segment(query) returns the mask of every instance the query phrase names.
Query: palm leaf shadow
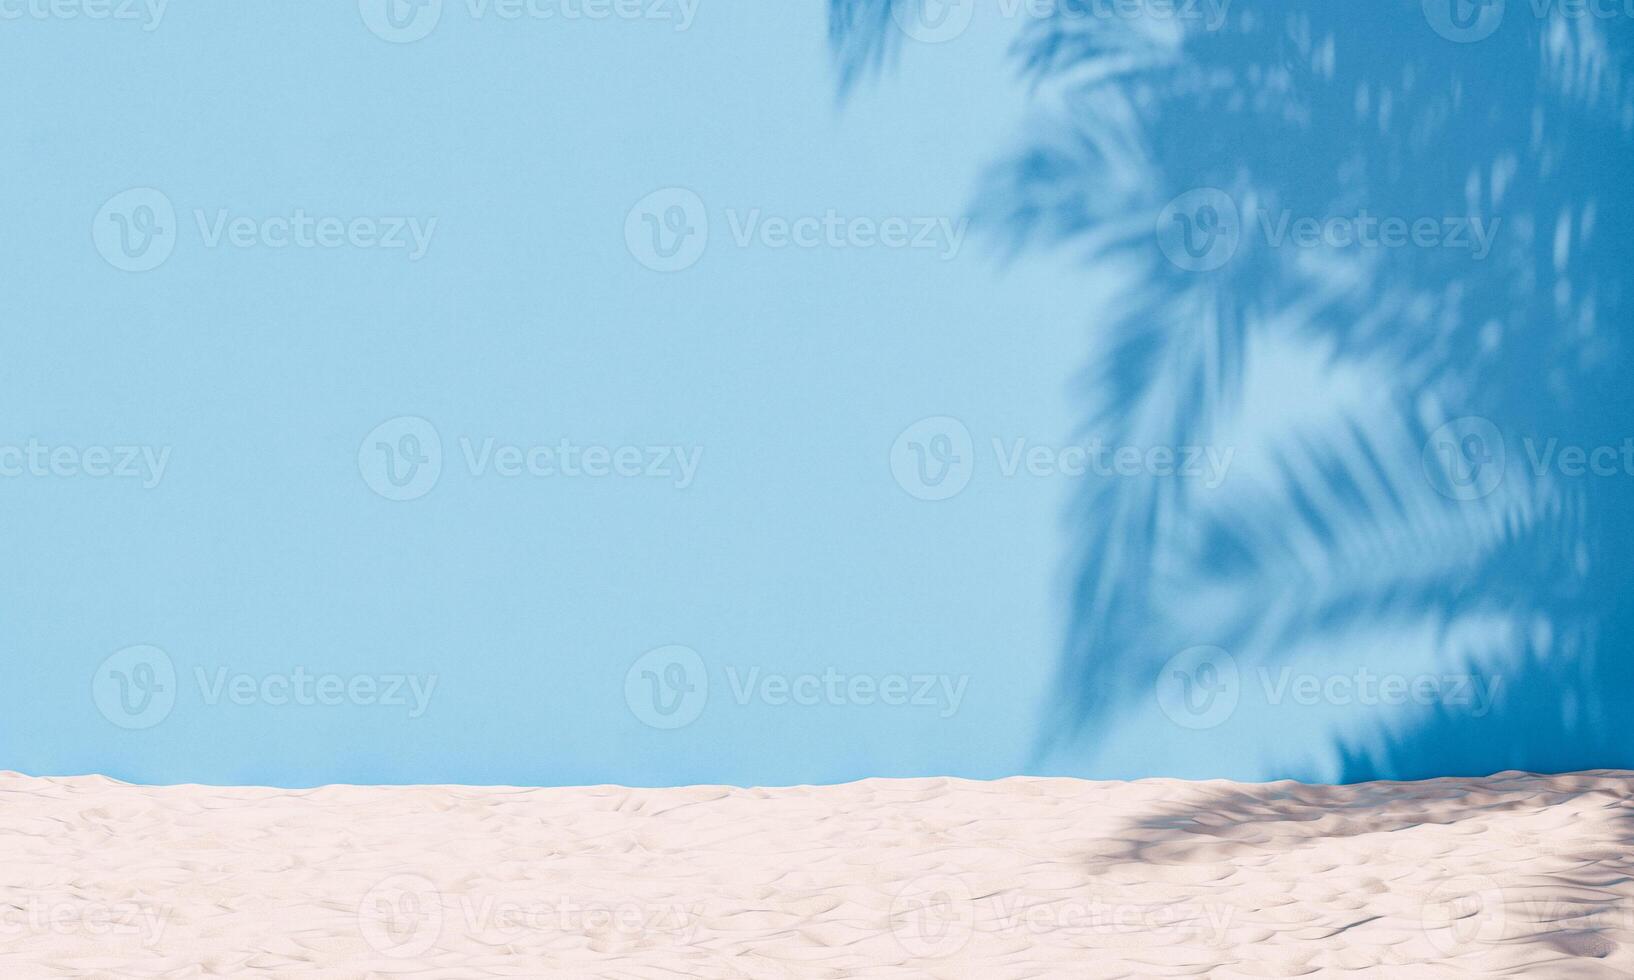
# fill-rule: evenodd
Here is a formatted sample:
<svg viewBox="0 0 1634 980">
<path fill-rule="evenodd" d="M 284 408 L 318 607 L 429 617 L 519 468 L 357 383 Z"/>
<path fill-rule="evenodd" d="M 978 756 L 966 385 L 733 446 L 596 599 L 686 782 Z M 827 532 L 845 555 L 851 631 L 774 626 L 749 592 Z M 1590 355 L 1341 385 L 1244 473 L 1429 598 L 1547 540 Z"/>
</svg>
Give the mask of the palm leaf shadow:
<svg viewBox="0 0 1634 980">
<path fill-rule="evenodd" d="M 1083 389 L 1085 438 L 1125 447 L 1223 447 L 1236 455 L 1221 484 L 1153 475 L 1085 478 L 1072 510 L 1069 624 L 1044 750 L 1062 753 L 1149 703 L 1159 666 L 1187 646 L 1220 645 L 1249 670 L 1314 660 L 1336 670 L 1381 659 L 1506 678 L 1505 698 L 1490 715 L 1441 704 L 1405 719 L 1381 715 L 1325 732 L 1326 753 L 1267 752 L 1263 775 L 1355 779 L 1634 765 L 1634 736 L 1614 721 L 1621 692 L 1629 689 L 1627 555 L 1634 476 L 1587 481 L 1527 463 L 1541 441 L 1607 445 L 1634 431 L 1619 368 L 1626 364 L 1624 270 L 1613 246 L 1634 229 L 1633 87 L 1621 72 L 1630 26 L 1523 12 L 1479 44 L 1454 44 L 1431 32 L 1415 0 L 1344 6 L 1269 1 L 1235 13 L 1216 29 L 1171 18 L 1108 19 L 1087 4 L 1065 0 L 1022 27 L 1015 54 L 1033 94 L 1030 135 L 987 173 L 973 213 L 1010 255 L 1067 247 L 1082 256 L 1086 273 L 1118 283 L 1112 303 L 1095 313 Z M 1368 214 L 1484 222 L 1503 231 L 1480 258 L 1470 249 L 1269 248 L 1277 215 Z M 1168 201 L 1196 187 L 1223 191 L 1244 217 L 1237 253 L 1220 270 L 1192 272 L 1166 260 L 1154 231 Z M 1426 443 L 1452 418 L 1490 419 L 1510 450 L 1500 485 L 1474 500 L 1450 494 Z M 891 0 L 831 0 L 831 34 L 843 91 L 885 63 L 896 44 Z"/>
</svg>

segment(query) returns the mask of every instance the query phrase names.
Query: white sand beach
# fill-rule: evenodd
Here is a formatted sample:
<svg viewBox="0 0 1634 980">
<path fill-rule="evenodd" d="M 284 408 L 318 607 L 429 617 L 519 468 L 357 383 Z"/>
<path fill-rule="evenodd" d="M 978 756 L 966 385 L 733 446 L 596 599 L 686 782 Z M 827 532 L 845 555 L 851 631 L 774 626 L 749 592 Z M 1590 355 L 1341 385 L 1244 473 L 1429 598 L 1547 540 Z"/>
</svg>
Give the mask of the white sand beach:
<svg viewBox="0 0 1634 980">
<path fill-rule="evenodd" d="M 25 978 L 366 977 L 459 980 L 493 977 L 1213 977 L 1556 977 L 1577 980 L 1634 976 L 1634 826 L 1629 772 L 1325 786 L 1155 780 L 1127 783 L 1018 778 L 989 783 L 945 779 L 873 780 L 833 787 L 770 789 L 334 787 L 298 791 L 190 786 L 147 788 L 96 777 L 49 779 L 0 774 L 0 977 Z"/>
</svg>

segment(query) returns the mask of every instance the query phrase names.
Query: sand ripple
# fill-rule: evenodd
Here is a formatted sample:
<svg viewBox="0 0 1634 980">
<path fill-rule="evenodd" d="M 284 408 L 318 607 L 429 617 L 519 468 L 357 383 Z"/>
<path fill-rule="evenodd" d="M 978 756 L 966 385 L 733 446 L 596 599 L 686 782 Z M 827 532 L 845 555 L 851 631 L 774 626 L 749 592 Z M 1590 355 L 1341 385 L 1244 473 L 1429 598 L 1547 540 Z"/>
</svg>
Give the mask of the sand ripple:
<svg viewBox="0 0 1634 980">
<path fill-rule="evenodd" d="M 1634 977 L 1634 820 L 1630 773 L 1597 773 L 1321 787 L 1284 783 L 885 780 L 814 789 L 333 787 L 302 791 L 131 786 L 100 778 L 42 779 L 0 773 L 0 977 L 15 978 L 365 977 L 442 980 L 500 977 L 736 977 L 1205 978 L 1522 976 L 1582 979 Z"/>
</svg>

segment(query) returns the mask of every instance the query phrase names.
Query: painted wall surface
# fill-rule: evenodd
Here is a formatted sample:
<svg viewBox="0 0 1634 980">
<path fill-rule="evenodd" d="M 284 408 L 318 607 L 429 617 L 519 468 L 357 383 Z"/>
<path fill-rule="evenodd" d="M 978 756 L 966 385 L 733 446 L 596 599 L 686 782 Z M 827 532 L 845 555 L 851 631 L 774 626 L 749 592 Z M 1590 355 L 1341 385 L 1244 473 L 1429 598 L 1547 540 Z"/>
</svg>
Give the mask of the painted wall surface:
<svg viewBox="0 0 1634 980">
<path fill-rule="evenodd" d="M 0 573 L 0 768 L 167 783 L 792 784 L 931 774 L 1355 779 L 1634 765 L 1634 734 L 1618 720 L 1634 671 L 1625 647 L 1634 432 L 1626 380 L 1634 90 L 1624 74 L 1634 10 L 1433 0 L 1362 5 L 834 0 L 827 6 L 724 0 L 370 0 L 308 9 L 71 0 L 5 6 L 0 331 L 0 523 L 13 556 Z"/>
</svg>

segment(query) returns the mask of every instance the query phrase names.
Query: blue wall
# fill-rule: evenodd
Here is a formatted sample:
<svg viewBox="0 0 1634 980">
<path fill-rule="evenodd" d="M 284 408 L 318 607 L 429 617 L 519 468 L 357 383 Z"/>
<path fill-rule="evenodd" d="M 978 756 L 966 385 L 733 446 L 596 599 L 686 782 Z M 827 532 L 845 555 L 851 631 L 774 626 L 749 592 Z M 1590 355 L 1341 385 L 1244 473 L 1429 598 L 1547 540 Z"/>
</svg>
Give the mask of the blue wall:
<svg viewBox="0 0 1634 980">
<path fill-rule="evenodd" d="M 1528 459 L 1547 439 L 1592 450 L 1634 435 L 1624 391 L 1630 103 L 1620 72 L 1626 17 L 1555 24 L 1516 9 L 1477 41 L 1407 3 L 1318 15 L 1281 3 L 1198 23 L 1023 5 L 628 3 L 363 0 L 318 11 L 207 5 L 26 7 L 0 30 L 8 76 L 0 427 L 0 521 L 12 550 L 0 591 L 0 768 L 157 782 L 794 783 L 930 773 L 1350 777 L 1634 764 L 1612 711 L 1628 681 L 1621 563 L 1632 473 L 1581 476 Z M 1488 252 L 1271 243 L 1258 215 L 1341 216 L 1500 217 Z M 1402 702 L 1346 696 L 1348 682 L 1419 684 Z M 1133 49 L 1140 69 L 1105 70 L 1110 52 Z"/>
</svg>

